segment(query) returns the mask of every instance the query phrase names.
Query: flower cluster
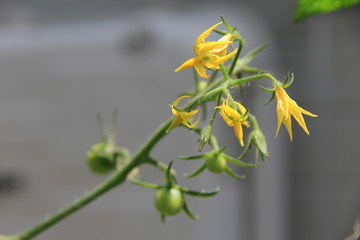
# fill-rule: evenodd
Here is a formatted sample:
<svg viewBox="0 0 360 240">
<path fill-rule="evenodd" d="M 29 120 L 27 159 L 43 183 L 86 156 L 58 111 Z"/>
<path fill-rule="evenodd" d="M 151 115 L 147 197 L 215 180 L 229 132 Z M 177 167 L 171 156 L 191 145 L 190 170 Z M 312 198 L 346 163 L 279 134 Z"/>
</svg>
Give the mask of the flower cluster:
<svg viewBox="0 0 360 240">
<path fill-rule="evenodd" d="M 202 165 L 184 177 L 193 178 L 206 170 L 214 174 L 224 173 L 238 180 L 244 179 L 245 175 L 240 175 L 230 168 L 228 163 L 245 168 L 255 168 L 259 166 L 258 158 L 265 162 L 269 155 L 266 138 L 261 130 L 257 120 L 250 110 L 243 105 L 244 100 L 234 99 L 234 90 L 237 86 L 244 91 L 247 82 L 264 79 L 270 80 L 273 88 L 260 87 L 265 91 L 270 92 L 272 96 L 269 102 L 276 98 L 277 102 L 276 111 L 278 120 L 275 137 L 278 135 L 281 125 L 284 124 L 292 142 L 293 137 L 292 126 L 292 117 L 296 120 L 305 132 L 310 134 L 302 114 L 317 118 L 316 115 L 299 107 L 295 101 L 290 98 L 284 89 L 290 86 L 293 80 L 293 75 L 288 75 L 284 82 L 279 81 L 266 71 L 249 66 L 250 61 L 266 46 L 262 45 L 241 57 L 240 52 L 244 43 L 239 33 L 222 19 L 222 21 L 209 28 L 199 35 L 194 44 L 194 52 L 196 56 L 188 60 L 175 70 L 175 72 L 192 67 L 194 67 L 195 77 L 195 89 L 191 91 L 186 91 L 173 101 L 170 107 L 173 117 L 163 124 L 148 141 L 147 145 L 135 156 L 139 162 L 126 176 L 129 181 L 137 185 L 157 190 L 154 199 L 155 207 L 160 214 L 162 221 L 183 211 L 192 219 L 197 219 L 186 203 L 186 196 L 199 197 L 209 197 L 218 193 L 218 187 L 212 191 L 193 191 L 178 184 L 176 171 L 172 168 L 172 163 L 166 164 L 153 158 L 150 154 L 152 147 L 164 136 L 169 133 L 175 128 L 183 125 L 199 135 L 199 153 L 207 146 L 211 149 L 199 155 L 191 156 L 178 156 L 177 159 L 188 160 L 203 160 Z M 109 134 L 104 130 L 105 139 L 102 143 L 94 145 L 87 154 L 88 167 L 97 174 L 105 174 L 112 171 L 121 171 L 127 163 L 132 164 L 130 154 L 122 148 L 116 147 L 114 134 Z M 235 136 L 241 146 L 242 152 L 237 158 L 226 154 L 227 147 L 219 144 L 216 137 L 213 133 L 213 124 L 220 115 L 227 126 L 233 127 Z M 140 174 L 137 166 L 143 163 L 148 163 L 160 169 L 165 173 L 165 184 L 153 184 L 140 181 Z M 210 109 L 214 112 L 205 127 L 198 127 L 200 119 L 207 120 L 207 105 L 210 101 L 216 104 Z M 255 161 L 250 163 L 243 160 L 251 148 L 255 150 Z M 204 41 L 213 31 L 223 35 L 218 41 Z M 215 30 L 222 22 L 228 31 Z M 238 41 L 239 48 L 228 52 L 229 48 Z M 180 101 L 186 98 L 190 100 L 179 108 Z M 215 72 L 210 76 L 206 74 L 206 68 Z M 222 76 L 216 80 L 215 78 L 219 68 Z M 230 66 L 224 66 L 227 60 L 231 60 Z M 114 127 L 110 127 L 111 131 L 108 133 L 114 132 Z M 196 115 L 200 112 L 202 117 Z"/>
<path fill-rule="evenodd" d="M 194 51 L 196 56 L 183 63 L 175 72 L 188 68 L 193 67 L 202 78 L 209 78 L 205 71 L 205 68 L 212 69 L 219 69 L 225 62 L 233 57 L 236 53 L 237 49 L 228 54 L 227 53 L 228 48 L 232 43 L 234 32 L 230 33 L 223 32 L 223 36 L 218 41 L 206 42 L 205 39 L 212 31 L 222 23 L 222 21 L 209 28 L 199 35 L 194 45 Z M 298 106 L 296 102 L 290 98 L 284 89 L 292 84 L 288 79 L 283 85 L 271 76 L 270 79 L 275 87 L 271 90 L 265 89 L 273 93 L 273 96 L 276 96 L 277 101 L 277 105 L 276 109 L 278 120 L 277 128 L 275 136 L 277 136 L 282 122 L 284 124 L 289 134 L 291 141 L 293 138 L 291 118 L 293 116 L 306 133 L 309 134 L 302 113 L 314 117 L 318 116 L 311 113 Z M 241 146 L 244 146 L 243 133 L 242 127 L 248 127 L 251 125 L 247 122 L 248 116 L 248 110 L 240 103 L 234 100 L 229 95 L 221 106 L 214 107 L 220 109 L 222 117 L 228 126 L 234 127 L 235 135 Z M 183 124 L 192 129 L 199 123 L 199 118 L 195 123 L 191 123 L 193 119 L 192 116 L 199 111 L 195 110 L 188 112 L 183 112 L 176 109 L 177 104 L 181 99 L 189 96 L 183 96 L 175 100 L 171 106 L 172 112 L 175 116 L 172 122 L 166 132 L 167 133 L 178 125 Z M 260 50 L 256 50 L 251 53 L 251 60 L 255 54 L 263 48 L 262 46 Z M 233 30 L 225 21 L 224 23 L 227 28 Z M 243 65 L 240 58 L 237 65 Z M 224 76 L 225 80 L 229 76 Z M 245 59 L 249 59 L 248 55 Z M 236 59 L 232 61 L 236 63 Z"/>
</svg>

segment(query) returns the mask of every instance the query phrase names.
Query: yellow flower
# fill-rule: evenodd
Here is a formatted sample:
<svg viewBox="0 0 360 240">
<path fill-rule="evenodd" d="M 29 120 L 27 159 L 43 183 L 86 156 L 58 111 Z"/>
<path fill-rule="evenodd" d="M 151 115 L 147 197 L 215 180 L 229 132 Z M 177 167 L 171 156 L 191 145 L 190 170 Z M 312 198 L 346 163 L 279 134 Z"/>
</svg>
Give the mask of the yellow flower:
<svg viewBox="0 0 360 240">
<path fill-rule="evenodd" d="M 205 38 L 219 25 L 222 23 L 220 22 L 211 27 L 205 31 L 199 36 L 195 42 L 194 47 L 194 52 L 197 56 L 190 59 L 183 63 L 180 67 L 174 71 L 177 72 L 184 69 L 189 68 L 194 66 L 199 75 L 204 78 L 209 78 L 209 76 L 207 75 L 204 67 L 212 69 L 218 69 L 220 64 L 222 64 L 236 54 L 237 49 L 227 55 L 226 54 L 228 46 L 232 43 L 233 36 L 230 34 L 225 35 L 217 41 L 205 42 Z"/>
<path fill-rule="evenodd" d="M 180 125 L 181 124 L 183 124 L 190 128 L 194 128 L 198 123 L 200 119 L 199 117 L 195 123 L 191 123 L 193 120 L 193 115 L 195 115 L 198 111 L 199 110 L 194 110 L 190 112 L 182 112 L 176 109 L 176 107 L 181 99 L 188 97 L 191 97 L 189 96 L 184 96 L 180 97 L 173 102 L 171 106 L 171 110 L 175 117 L 166 131 L 166 133 L 170 132 L 172 129 Z"/>
<path fill-rule="evenodd" d="M 306 125 L 303 117 L 302 114 L 305 114 L 313 117 L 317 117 L 317 115 L 311 113 L 298 106 L 296 102 L 289 97 L 285 90 L 281 87 L 277 86 L 275 90 L 275 95 L 277 99 L 277 108 L 276 108 L 278 120 L 276 134 L 275 136 L 277 136 L 282 122 L 285 126 L 289 134 L 291 142 L 293 137 L 292 130 L 291 116 L 293 116 L 295 119 L 307 134 L 309 135 L 309 132 Z"/>
<path fill-rule="evenodd" d="M 220 106 L 214 107 L 221 109 L 221 113 L 224 120 L 227 124 L 229 126 L 233 126 L 235 134 L 241 146 L 244 146 L 243 135 L 242 125 L 246 127 L 249 127 L 249 123 L 245 120 L 249 117 L 246 115 L 248 114 L 244 115 L 247 111 L 244 106 L 239 103 L 235 101 L 234 103 L 236 104 L 240 111 L 240 113 L 235 109 L 229 106 L 229 99 L 227 98 L 226 102 L 224 102 L 222 106 Z"/>
</svg>

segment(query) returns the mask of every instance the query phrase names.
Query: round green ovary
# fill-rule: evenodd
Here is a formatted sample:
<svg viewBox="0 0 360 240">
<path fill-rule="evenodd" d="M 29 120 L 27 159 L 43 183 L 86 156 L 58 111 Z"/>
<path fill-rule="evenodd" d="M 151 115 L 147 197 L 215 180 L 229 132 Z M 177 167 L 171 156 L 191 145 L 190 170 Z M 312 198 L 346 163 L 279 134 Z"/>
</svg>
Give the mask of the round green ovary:
<svg viewBox="0 0 360 240">
<path fill-rule="evenodd" d="M 206 159 L 206 165 L 210 172 L 211 171 L 213 173 L 220 173 L 224 171 L 226 167 L 227 166 L 226 161 L 222 156 L 218 156 L 214 155 Z"/>
<path fill-rule="evenodd" d="M 159 190 L 158 191 L 155 196 L 155 205 L 157 210 L 162 214 L 169 216 L 175 215 L 176 214 L 183 208 L 184 202 L 182 194 L 180 190 L 176 188 L 163 188 Z"/>
<path fill-rule="evenodd" d="M 110 156 L 108 156 L 104 153 L 106 148 L 106 144 L 102 143 L 98 143 L 98 144 L 93 145 L 90 151 L 88 151 L 87 156 L 87 162 L 88 166 L 92 172 L 99 174 L 104 174 L 109 172 L 115 169 L 115 164 L 110 158 Z"/>
</svg>

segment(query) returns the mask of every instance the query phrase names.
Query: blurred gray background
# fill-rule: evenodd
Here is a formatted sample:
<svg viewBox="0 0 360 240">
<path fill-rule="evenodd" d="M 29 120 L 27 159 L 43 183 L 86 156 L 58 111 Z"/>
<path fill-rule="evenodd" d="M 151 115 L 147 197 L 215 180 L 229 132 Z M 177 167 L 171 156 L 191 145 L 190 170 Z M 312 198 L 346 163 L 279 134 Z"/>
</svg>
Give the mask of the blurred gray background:
<svg viewBox="0 0 360 240">
<path fill-rule="evenodd" d="M 360 21 L 359 6 L 350 9 L 313 17 L 300 24 L 291 23 L 296 2 L 283 0 L 199 1 L 174 0 L 168 1 L 129 1 L 95 0 L 79 1 L 1 0 L 0 8 L 0 234 L 11 234 L 27 229 L 69 203 L 102 181 L 103 177 L 93 176 L 86 167 L 84 158 L 89 146 L 101 140 L 96 121 L 96 113 L 101 113 L 107 121 L 114 107 L 119 109 L 118 143 L 134 152 L 160 123 L 170 116 L 169 105 L 178 93 L 192 88 L 192 71 L 172 72 L 185 60 L 193 56 L 192 45 L 199 33 L 219 21 L 219 16 L 224 16 L 233 26 L 237 26 L 246 41 L 244 53 L 266 42 L 270 44 L 251 64 L 269 70 L 280 79 L 289 71 L 295 73 L 295 81 L 288 93 L 304 108 L 319 115 L 317 119 L 305 117 L 311 135 L 307 136 L 294 122 L 294 141 L 290 143 L 283 127 L 277 139 L 273 138 L 276 126 L 275 104 L 262 105 L 270 97 L 259 91 L 256 84 L 249 85 L 244 99 L 257 116 L 267 138 L 272 157 L 258 169 L 234 169 L 247 175 L 247 179 L 239 182 L 224 175 L 202 174 L 194 180 L 180 178 L 180 184 L 199 190 L 221 186 L 220 194 L 210 199 L 188 199 L 190 206 L 201 218 L 195 222 L 189 219 L 182 213 L 162 224 L 153 205 L 154 191 L 126 184 L 116 189 L 41 235 L 36 239 L 122 239 L 126 240 L 153 239 L 205 239 L 209 240 L 228 239 L 278 240 L 293 239 L 342 239 L 350 234 L 353 222 L 360 211 L 360 161 L 358 149 L 360 129 L 359 101 Z M 197 135 L 183 129 L 175 129 L 154 151 L 154 156 L 166 162 L 178 155 L 197 154 Z M 234 156 L 241 151 L 231 129 L 218 118 L 216 128 L 221 144 L 229 145 Z M 162 174 L 151 167 L 141 167 L 141 173 L 147 181 L 161 183 Z M 179 173 L 191 172 L 200 162 L 185 163 L 177 159 L 174 164 Z"/>
</svg>

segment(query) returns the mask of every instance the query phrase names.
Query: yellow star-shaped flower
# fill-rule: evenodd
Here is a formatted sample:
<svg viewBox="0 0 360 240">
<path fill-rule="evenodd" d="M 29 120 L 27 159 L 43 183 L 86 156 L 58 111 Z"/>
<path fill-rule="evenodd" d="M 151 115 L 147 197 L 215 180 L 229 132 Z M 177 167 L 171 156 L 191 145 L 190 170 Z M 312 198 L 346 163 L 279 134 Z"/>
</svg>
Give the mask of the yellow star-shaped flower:
<svg viewBox="0 0 360 240">
<path fill-rule="evenodd" d="M 240 113 L 235 109 L 229 106 L 229 99 L 228 99 L 224 102 L 222 106 L 220 106 L 214 107 L 221 109 L 221 114 L 224 120 L 227 124 L 229 126 L 233 126 L 234 128 L 235 135 L 239 141 L 240 145 L 244 147 L 243 134 L 242 125 L 246 127 L 250 127 L 247 121 L 245 120 L 248 118 L 245 107 L 238 102 L 233 102 L 236 104 L 240 111 Z"/>
<path fill-rule="evenodd" d="M 317 117 L 317 115 L 311 113 L 298 106 L 296 102 L 289 97 L 285 90 L 281 87 L 277 86 L 275 89 L 275 95 L 277 99 L 277 106 L 276 108 L 278 120 L 276 134 L 275 136 L 277 136 L 282 122 L 284 124 L 289 134 L 291 142 L 293 138 L 292 129 L 291 117 L 292 115 L 295 119 L 307 134 L 309 135 L 309 131 L 308 130 L 302 114 L 305 114 L 313 117 Z"/>
<path fill-rule="evenodd" d="M 190 59 L 183 63 L 180 67 L 175 70 L 175 72 L 192 67 L 194 66 L 199 75 L 204 78 L 209 78 L 209 76 L 207 75 L 204 67 L 211 69 L 219 69 L 221 63 L 222 64 L 236 54 L 237 49 L 227 55 L 226 54 L 228 46 L 232 43 L 233 36 L 230 34 L 225 35 L 217 41 L 205 42 L 205 38 L 219 25 L 222 23 L 220 22 L 211 27 L 205 31 L 199 36 L 195 42 L 194 47 L 194 52 L 197 56 Z"/>
<path fill-rule="evenodd" d="M 193 120 L 193 115 L 195 115 L 198 111 L 199 110 L 195 110 L 188 112 L 182 112 L 177 109 L 176 108 L 176 107 L 181 99 L 188 97 L 191 97 L 189 96 L 182 96 L 175 100 L 170 107 L 172 112 L 175 116 L 170 125 L 166 131 L 166 133 L 170 132 L 172 129 L 180 125 L 181 124 L 183 124 L 189 128 L 194 128 L 198 123 L 200 119 L 199 117 L 195 123 L 191 123 L 194 119 Z"/>
</svg>

